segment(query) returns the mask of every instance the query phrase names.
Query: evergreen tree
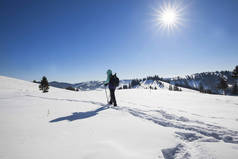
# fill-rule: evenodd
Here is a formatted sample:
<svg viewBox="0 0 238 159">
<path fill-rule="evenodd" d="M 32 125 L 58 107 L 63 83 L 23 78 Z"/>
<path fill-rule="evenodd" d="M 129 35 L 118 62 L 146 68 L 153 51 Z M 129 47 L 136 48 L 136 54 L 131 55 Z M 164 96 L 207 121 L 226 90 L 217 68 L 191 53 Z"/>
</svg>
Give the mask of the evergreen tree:
<svg viewBox="0 0 238 159">
<path fill-rule="evenodd" d="M 123 89 L 127 89 L 128 88 L 127 85 L 123 85 Z"/>
<path fill-rule="evenodd" d="M 131 89 L 132 87 L 131 88 L 131 83 L 129 83 L 129 87 L 127 88 Z"/>
<path fill-rule="evenodd" d="M 169 90 L 172 91 L 173 90 L 172 85 L 169 85 Z"/>
<path fill-rule="evenodd" d="M 232 76 L 235 80 L 236 85 L 238 83 L 237 78 L 238 80 L 238 64 L 232 72 Z"/>
<path fill-rule="evenodd" d="M 233 71 L 232 73 L 232 77 L 236 79 L 238 78 L 238 64 Z"/>
<path fill-rule="evenodd" d="M 223 91 L 225 95 L 225 91 L 227 88 L 228 87 L 227 80 L 223 78 L 221 78 L 219 84 L 218 85 L 218 89 L 224 90 Z"/>
<path fill-rule="evenodd" d="M 200 82 L 199 86 L 199 90 L 202 94 L 204 92 L 204 88 L 202 84 Z"/>
<path fill-rule="evenodd" d="M 174 86 L 174 91 L 179 91 L 179 89 L 177 85 Z"/>
<path fill-rule="evenodd" d="M 211 94 L 212 94 L 212 91 L 210 89 L 206 89 L 205 91 L 204 89 L 204 93 Z"/>
<path fill-rule="evenodd" d="M 235 83 L 232 88 L 232 94 L 234 95 L 238 95 L 238 87 L 236 83 Z"/>
<path fill-rule="evenodd" d="M 76 91 L 75 88 L 71 87 L 73 86 L 69 86 L 65 88 L 67 89 L 66 90 Z"/>
<path fill-rule="evenodd" d="M 39 89 L 43 91 L 43 93 L 48 92 L 49 86 L 47 78 L 44 76 L 43 76 L 39 86 Z"/>
<path fill-rule="evenodd" d="M 232 74 L 232 76 L 235 80 L 234 84 L 232 88 L 232 94 L 237 95 L 238 95 L 238 88 L 237 87 L 238 83 L 237 78 L 238 80 L 238 64 L 233 71 Z"/>
<path fill-rule="evenodd" d="M 130 84 L 132 88 L 138 85 L 140 86 L 140 80 L 136 79 L 133 79 Z"/>
</svg>

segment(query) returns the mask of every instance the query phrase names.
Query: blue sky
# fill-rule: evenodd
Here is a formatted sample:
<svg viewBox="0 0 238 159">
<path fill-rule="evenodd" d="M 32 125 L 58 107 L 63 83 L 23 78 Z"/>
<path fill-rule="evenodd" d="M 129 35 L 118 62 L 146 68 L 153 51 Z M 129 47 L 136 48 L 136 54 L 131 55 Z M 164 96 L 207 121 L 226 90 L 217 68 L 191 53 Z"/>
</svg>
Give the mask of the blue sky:
<svg viewBox="0 0 238 159">
<path fill-rule="evenodd" d="M 183 25 L 169 34 L 167 30 L 158 30 L 154 21 L 155 17 L 154 9 L 159 8 L 162 4 L 161 0 L 71 0 L 65 1 L 59 0 L 55 1 L 41 0 L 24 0 L 20 1 L 16 0 L 0 0 L 0 75 L 9 76 L 31 81 L 35 79 L 40 80 L 43 75 L 47 76 L 49 81 L 78 82 L 92 80 L 104 80 L 106 77 L 105 71 L 109 68 L 116 72 L 121 79 L 146 77 L 148 75 L 152 75 L 157 74 L 164 77 L 171 77 L 179 75 L 185 75 L 204 71 L 231 70 L 238 64 L 238 0 L 183 0 L 182 4 L 185 8 L 182 16 L 183 20 Z M 171 0 L 171 4 L 175 1 Z"/>
</svg>

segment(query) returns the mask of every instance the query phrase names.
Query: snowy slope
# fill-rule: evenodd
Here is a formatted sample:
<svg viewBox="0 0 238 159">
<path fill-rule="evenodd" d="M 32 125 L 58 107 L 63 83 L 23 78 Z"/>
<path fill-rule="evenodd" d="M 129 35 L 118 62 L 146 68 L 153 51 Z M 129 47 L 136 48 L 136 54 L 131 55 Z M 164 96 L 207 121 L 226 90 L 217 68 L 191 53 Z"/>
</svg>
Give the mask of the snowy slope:
<svg viewBox="0 0 238 159">
<path fill-rule="evenodd" d="M 146 81 L 142 81 L 140 85 L 142 85 L 140 87 L 148 89 L 148 88 L 152 87 L 154 90 L 154 88 L 161 89 L 167 89 L 168 91 L 169 87 L 169 84 L 165 82 L 157 80 L 144 80 Z"/>
<path fill-rule="evenodd" d="M 91 90 L 104 89 L 104 81 L 92 81 L 82 82 L 74 84 L 53 81 L 54 82 L 49 82 L 49 85 L 57 88 L 65 88 L 70 86 L 74 88 L 78 88 L 78 89 L 86 91 L 87 90 Z M 124 87 L 122 86 L 125 85 L 129 86 L 129 83 L 132 81 L 130 80 L 120 80 L 120 82 L 118 88 L 120 87 Z"/>
<path fill-rule="evenodd" d="M 80 90 L 87 91 L 104 89 L 104 82 L 102 81 L 92 81 L 84 82 L 73 84 L 61 82 L 52 81 L 54 82 L 50 82 L 49 85 L 58 88 L 65 88 L 70 86 L 74 88 L 78 88 Z M 168 90 L 170 84 L 166 82 L 158 80 L 146 80 L 140 82 L 140 86 L 138 85 L 132 88 L 138 88 L 149 89 L 150 87 L 158 89 L 166 89 Z M 117 88 L 117 89 L 121 89 L 125 86 L 127 86 L 128 89 L 132 80 L 120 80 L 119 85 Z M 184 91 L 194 92 L 194 90 L 181 87 L 178 88 L 180 88 Z"/>
<path fill-rule="evenodd" d="M 141 85 L 136 88 L 140 88 L 149 89 L 151 87 L 153 89 L 157 88 L 155 89 L 159 90 L 161 89 L 165 90 L 169 90 L 169 86 L 170 84 L 166 82 L 158 80 L 147 80 L 143 81 L 139 84 Z M 181 87 L 177 87 L 180 88 L 181 88 L 182 91 L 191 92 L 198 92 L 194 90 Z"/>
<path fill-rule="evenodd" d="M 81 90 L 94 90 L 102 88 L 104 88 L 103 81 L 90 81 L 88 82 L 83 82 L 71 85 L 73 86 L 71 87 L 77 88 Z"/>
<path fill-rule="evenodd" d="M 118 88 L 120 88 L 121 87 L 122 89 L 125 84 L 128 88 L 129 87 L 129 83 L 130 84 L 132 80 L 120 80 Z"/>
<path fill-rule="evenodd" d="M 225 79 L 227 81 L 228 85 L 230 85 L 234 84 L 235 80 L 236 79 L 232 78 L 232 72 L 230 71 L 217 71 L 215 72 L 208 72 L 198 73 L 186 76 L 187 77 L 177 77 L 169 79 L 165 79 L 169 82 L 174 85 L 176 84 L 187 88 L 198 89 L 199 89 L 200 85 L 201 87 L 202 85 L 205 90 L 209 90 L 214 93 L 222 94 L 217 87 L 218 86 L 221 79 Z M 230 94 L 230 90 L 228 89 L 227 88 L 226 93 Z"/>
<path fill-rule="evenodd" d="M 93 159 L 97 158 L 102 159 L 148 159 L 163 158 L 167 159 L 176 158 L 215 158 L 222 159 L 227 158 L 236 159 L 238 155 L 238 97 L 225 96 L 202 94 L 194 92 L 178 92 L 161 89 L 154 91 L 143 89 L 118 90 L 116 93 L 119 107 L 115 108 L 109 108 L 106 104 L 106 99 L 104 90 L 98 91 L 84 91 L 74 92 L 51 87 L 48 94 L 39 92 L 37 84 L 11 78 L 0 76 L 0 123 L 1 127 L 0 136 L 0 158 L 7 159 L 17 158 L 18 159 L 33 159 L 52 158 L 63 159 L 67 158 L 74 159 Z"/>
</svg>

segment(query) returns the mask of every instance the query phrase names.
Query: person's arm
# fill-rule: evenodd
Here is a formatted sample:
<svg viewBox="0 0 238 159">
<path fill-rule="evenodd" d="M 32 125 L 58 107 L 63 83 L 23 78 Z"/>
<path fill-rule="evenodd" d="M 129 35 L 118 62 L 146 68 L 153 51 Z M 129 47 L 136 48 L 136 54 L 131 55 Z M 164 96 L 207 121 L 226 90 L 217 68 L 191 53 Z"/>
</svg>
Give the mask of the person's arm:
<svg viewBox="0 0 238 159">
<path fill-rule="evenodd" d="M 108 75 L 107 74 L 107 79 L 104 83 L 104 85 L 107 85 L 108 84 L 110 80 L 110 76 Z"/>
</svg>

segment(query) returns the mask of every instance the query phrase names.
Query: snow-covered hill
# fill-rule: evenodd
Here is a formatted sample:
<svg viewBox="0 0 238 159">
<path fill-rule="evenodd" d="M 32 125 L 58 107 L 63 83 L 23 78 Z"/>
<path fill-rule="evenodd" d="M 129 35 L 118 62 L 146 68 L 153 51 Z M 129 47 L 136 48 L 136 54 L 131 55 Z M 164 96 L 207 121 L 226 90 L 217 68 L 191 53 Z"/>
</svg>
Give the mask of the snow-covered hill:
<svg viewBox="0 0 238 159">
<path fill-rule="evenodd" d="M 66 88 L 70 86 L 74 88 L 78 88 L 80 90 L 91 90 L 104 89 L 104 81 L 92 81 L 82 82 L 74 84 L 67 83 L 63 82 L 59 82 L 53 81 L 54 82 L 49 82 L 49 85 L 57 88 Z M 118 88 L 121 87 L 123 87 L 123 85 L 127 85 L 128 86 L 131 81 L 132 80 L 120 80 L 120 82 Z"/>
<path fill-rule="evenodd" d="M 230 71 L 222 71 L 218 72 L 218 71 L 216 72 L 208 72 L 198 73 L 184 77 L 185 78 L 178 77 L 167 79 L 168 82 L 174 85 L 176 84 L 183 87 L 194 89 L 200 89 L 201 85 L 205 90 L 209 90 L 213 93 L 220 93 L 218 88 L 217 88 L 220 82 L 221 78 L 225 79 L 229 85 L 230 85 L 234 84 L 235 80 L 236 79 L 232 78 L 232 72 Z M 230 93 L 230 91 L 231 90 L 227 89 L 227 93 Z"/>
<path fill-rule="evenodd" d="M 91 90 L 104 89 L 104 82 L 102 81 L 92 81 L 84 82 L 73 84 L 61 82 L 52 81 L 54 82 L 50 82 L 49 85 L 58 88 L 66 88 L 70 86 L 74 88 L 78 88 L 80 90 Z M 134 87 L 132 88 L 140 88 L 149 89 L 150 87 L 154 89 L 154 88 L 159 89 L 169 89 L 169 83 L 163 81 L 157 80 L 147 80 L 139 82 L 141 84 Z M 120 80 L 119 85 L 117 88 L 117 89 L 121 89 L 126 86 L 126 88 L 129 88 L 129 84 L 130 85 L 132 80 Z M 189 89 L 184 89 L 187 90 Z"/>
<path fill-rule="evenodd" d="M 169 89 L 169 84 L 174 85 L 176 85 L 184 91 L 200 90 L 202 86 L 203 92 L 204 92 L 216 94 L 224 94 L 224 91 L 217 89 L 221 79 L 225 79 L 228 83 L 228 87 L 225 91 L 225 93 L 229 95 L 231 94 L 232 86 L 234 84 L 235 80 L 232 76 L 232 72 L 230 71 L 223 71 L 217 72 L 219 71 L 215 72 L 208 72 L 198 73 L 184 77 L 166 78 L 160 78 L 157 76 L 142 79 L 138 80 L 140 81 L 138 85 L 131 87 L 134 88 L 142 88 L 146 89 L 150 88 L 155 89 Z M 54 82 L 49 82 L 49 85 L 52 86 L 59 88 L 65 88 L 70 87 L 77 88 L 81 90 L 91 90 L 104 89 L 103 81 L 94 81 L 82 82 L 74 84 L 73 84 L 62 82 L 52 81 Z M 129 88 L 131 83 L 133 80 L 127 79 L 129 80 L 120 80 L 120 85 L 119 83 L 118 89 Z"/>
<path fill-rule="evenodd" d="M 94 81 L 82 82 L 74 84 L 73 84 L 62 82 L 52 81 L 54 82 L 49 82 L 49 85 L 57 88 L 65 88 L 70 87 L 77 88 L 81 90 L 94 90 L 99 89 L 104 87 L 103 84 L 103 82 L 101 81 Z"/>
<path fill-rule="evenodd" d="M 236 159 L 238 155 L 238 97 L 211 95 L 185 91 L 180 92 L 170 91 L 166 89 L 151 90 L 145 89 L 137 89 L 117 90 L 116 95 L 119 107 L 108 107 L 104 90 L 92 91 L 84 91 L 74 92 L 56 88 L 50 87 L 49 93 L 41 93 L 38 89 L 38 84 L 11 78 L 0 76 L 0 158 L 7 159 L 17 158 L 18 159 L 33 159 L 52 158 L 63 159 L 67 158 L 74 159 L 112 159 L 150 159 L 163 158 L 168 159 L 177 158 L 208 159 L 212 158 L 223 159 L 227 158 L 232 159 Z"/>
<path fill-rule="evenodd" d="M 77 88 L 81 90 L 94 90 L 102 88 L 104 88 L 103 81 L 90 81 L 88 82 L 84 82 L 78 83 L 73 85 L 72 87 Z"/>
<path fill-rule="evenodd" d="M 153 88 L 160 89 L 167 89 L 168 91 L 169 87 L 169 84 L 165 82 L 157 80 L 146 80 L 141 82 L 140 87 L 148 89 L 151 88 L 155 89 Z"/>
</svg>

